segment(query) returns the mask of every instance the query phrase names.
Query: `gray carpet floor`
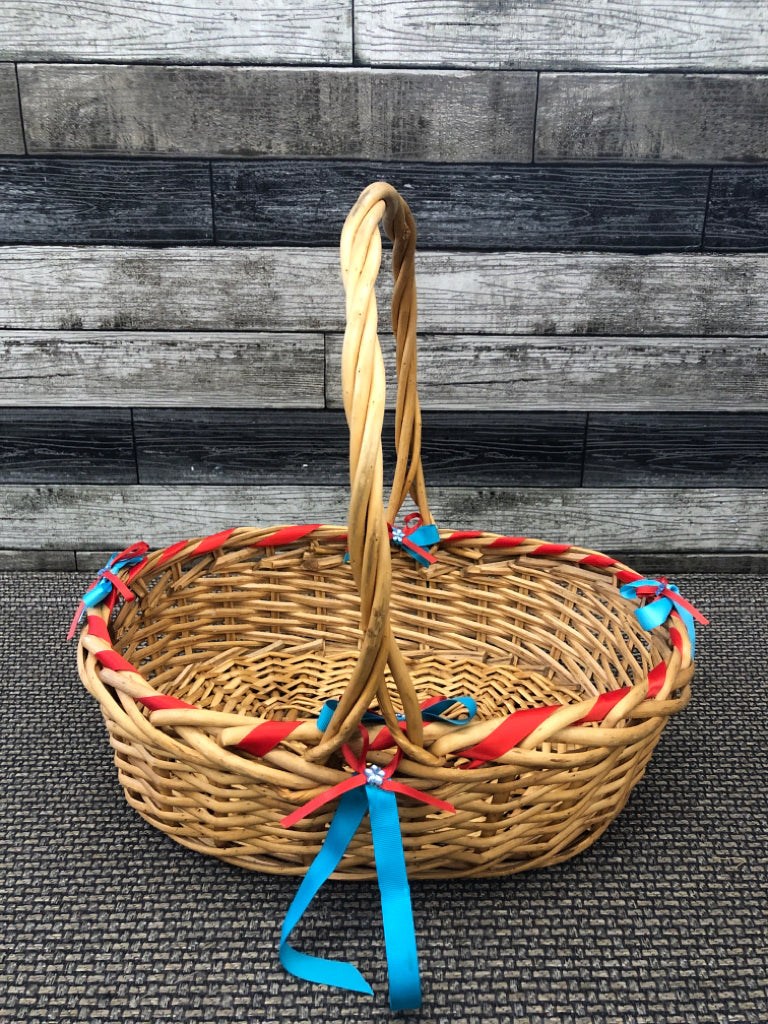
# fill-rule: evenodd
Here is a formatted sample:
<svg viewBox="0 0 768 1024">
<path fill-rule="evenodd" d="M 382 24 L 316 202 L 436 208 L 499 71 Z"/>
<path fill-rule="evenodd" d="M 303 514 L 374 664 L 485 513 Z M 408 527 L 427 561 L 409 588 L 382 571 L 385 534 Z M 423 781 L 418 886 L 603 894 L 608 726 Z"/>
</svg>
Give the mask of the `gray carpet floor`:
<svg viewBox="0 0 768 1024">
<path fill-rule="evenodd" d="M 713 623 L 698 631 L 698 663 L 692 704 L 669 724 L 646 774 L 621 816 L 591 849 L 561 866 L 499 880 L 413 883 L 412 890 L 425 1004 L 409 1019 L 446 1024 L 724 1024 L 768 1021 L 768 818 L 766 811 L 768 691 L 768 578 L 690 575 L 674 581 Z M 328 884 L 296 932 L 296 946 L 319 955 L 352 958 L 375 989 L 375 999 L 298 981 L 282 970 L 277 955 L 280 926 L 298 882 L 244 871 L 184 849 L 142 821 L 123 801 L 98 707 L 77 680 L 76 645 L 64 639 L 78 596 L 91 581 L 88 575 L 0 574 L 4 820 L 1 890 L 0 1020 L 19 1022 L 100 1021 L 133 1022 L 179 1021 L 266 1024 L 281 1022 L 378 1022 L 390 1019 L 376 884 Z"/>
</svg>

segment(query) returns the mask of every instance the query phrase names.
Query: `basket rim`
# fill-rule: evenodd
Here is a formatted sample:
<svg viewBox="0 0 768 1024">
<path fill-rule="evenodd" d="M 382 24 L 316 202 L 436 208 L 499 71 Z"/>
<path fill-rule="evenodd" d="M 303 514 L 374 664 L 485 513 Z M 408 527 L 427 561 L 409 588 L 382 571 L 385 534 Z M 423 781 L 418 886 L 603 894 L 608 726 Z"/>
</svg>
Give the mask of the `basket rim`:
<svg viewBox="0 0 768 1024">
<path fill-rule="evenodd" d="M 690 638 L 675 607 L 669 617 L 669 657 L 654 664 L 637 683 L 579 701 L 532 709 L 520 709 L 505 715 L 481 719 L 462 726 L 424 723 L 424 746 L 442 759 L 467 756 L 469 760 L 459 768 L 478 768 L 487 762 L 510 763 L 523 752 L 532 752 L 544 742 L 578 744 L 589 732 L 588 745 L 617 746 L 685 706 L 690 695 L 688 685 L 693 672 Z M 106 599 L 90 608 L 80 638 L 83 658 L 94 658 L 101 683 L 140 704 L 149 712 L 149 725 L 163 730 L 195 726 L 214 734 L 221 749 L 240 759 L 266 759 L 288 739 L 317 745 L 322 735 L 314 721 L 303 720 L 285 723 L 259 717 L 208 710 L 160 693 L 114 647 L 108 623 L 120 596 L 114 587 Z M 166 566 L 183 565 L 207 553 L 252 547 L 272 550 L 305 544 L 309 538 L 340 546 L 346 542 L 346 527 L 312 523 L 262 528 L 235 527 L 201 538 L 192 538 L 152 551 L 143 543 L 132 548 L 143 552 L 142 560 L 117 572 L 128 587 L 131 581 Z M 490 532 L 441 529 L 434 549 L 473 548 L 509 551 L 510 558 L 529 556 L 572 564 L 624 583 L 641 581 L 644 577 L 610 556 L 572 544 L 555 544 L 532 538 L 506 536 Z M 386 738 L 387 726 L 369 729 L 373 743 Z M 93 694 L 101 701 L 107 694 Z"/>
</svg>

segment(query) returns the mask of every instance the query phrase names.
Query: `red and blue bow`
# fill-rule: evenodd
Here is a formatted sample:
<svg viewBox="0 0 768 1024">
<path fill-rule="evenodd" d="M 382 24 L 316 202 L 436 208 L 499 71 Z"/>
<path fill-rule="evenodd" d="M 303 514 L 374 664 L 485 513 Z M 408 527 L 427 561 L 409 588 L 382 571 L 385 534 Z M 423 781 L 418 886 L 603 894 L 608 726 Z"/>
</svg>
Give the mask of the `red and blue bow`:
<svg viewBox="0 0 768 1024">
<path fill-rule="evenodd" d="M 401 547 L 420 563 L 425 566 L 436 562 L 436 558 L 426 549 L 440 542 L 440 536 L 437 527 L 433 524 L 424 524 L 421 516 L 417 513 L 411 513 L 404 518 L 405 528 L 388 525 L 389 535 L 392 542 Z"/>
<path fill-rule="evenodd" d="M 638 579 L 624 585 L 619 590 L 620 595 L 629 599 L 640 597 L 651 597 L 656 598 L 635 610 L 636 617 L 644 629 L 651 630 L 664 623 L 672 611 L 676 610 L 683 622 L 690 638 L 691 650 L 691 658 L 695 657 L 695 633 L 694 620 L 704 625 L 709 625 L 708 620 L 695 608 L 681 596 L 677 587 L 669 583 L 665 576 L 659 580 L 651 579 Z"/>
<path fill-rule="evenodd" d="M 126 601 L 134 601 L 134 595 L 117 574 L 127 566 L 136 565 L 144 561 L 150 546 L 144 542 L 138 542 L 118 553 L 114 553 L 104 567 L 99 571 L 93 584 L 83 597 L 71 624 L 67 639 L 71 640 L 87 609 L 102 603 L 116 589 Z"/>
<path fill-rule="evenodd" d="M 371 746 L 367 729 L 361 724 L 362 748 L 358 757 L 346 743 L 341 749 L 354 774 L 314 798 L 281 820 L 281 825 L 288 829 L 335 798 L 340 800 L 320 851 L 307 872 L 286 916 L 281 932 L 280 961 L 286 969 L 302 979 L 371 994 L 371 988 L 352 963 L 320 959 L 296 950 L 287 941 L 321 887 L 337 867 L 365 815 L 369 814 L 381 903 L 390 986 L 390 1007 L 394 1010 L 417 1009 L 421 1004 L 421 989 L 415 933 L 396 796 L 402 795 L 445 811 L 456 812 L 452 805 L 395 780 L 393 776 L 402 758 L 400 748 L 386 767 L 365 763 Z M 456 720 L 454 724 L 465 724 L 467 720 Z M 461 699 L 468 711 L 468 699 Z"/>
</svg>

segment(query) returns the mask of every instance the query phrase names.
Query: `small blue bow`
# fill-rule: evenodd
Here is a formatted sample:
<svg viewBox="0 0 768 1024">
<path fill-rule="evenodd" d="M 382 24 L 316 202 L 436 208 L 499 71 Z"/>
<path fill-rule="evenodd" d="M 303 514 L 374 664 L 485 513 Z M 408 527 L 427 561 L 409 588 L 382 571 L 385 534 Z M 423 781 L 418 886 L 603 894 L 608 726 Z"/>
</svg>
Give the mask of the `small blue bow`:
<svg viewBox="0 0 768 1024">
<path fill-rule="evenodd" d="M 422 719 L 427 722 L 438 722 L 451 725 L 466 725 L 475 715 L 477 711 L 476 701 L 469 697 L 457 697 L 459 698 L 438 699 L 431 703 L 422 704 Z M 320 731 L 325 731 L 339 702 L 335 700 L 328 700 L 323 706 L 317 721 L 317 726 Z M 458 719 L 445 717 L 444 713 L 456 704 L 462 704 L 467 710 L 468 718 Z M 384 723 L 385 719 L 382 715 L 368 710 L 362 718 L 362 723 Z M 405 721 L 405 715 L 397 714 L 396 718 L 400 721 Z"/>
<path fill-rule="evenodd" d="M 674 608 L 682 620 L 689 635 L 691 646 L 691 658 L 695 658 L 695 634 L 694 619 L 704 625 L 709 624 L 707 619 L 687 601 L 681 597 L 678 589 L 663 576 L 661 580 L 649 579 L 639 579 L 623 585 L 619 590 L 620 596 L 630 599 L 645 596 L 656 597 L 650 603 L 635 609 L 635 616 L 644 629 L 651 630 L 665 622 Z"/>
<path fill-rule="evenodd" d="M 71 640 L 87 609 L 94 607 L 107 599 L 115 587 L 127 601 L 132 601 L 134 596 L 123 582 L 117 575 L 124 568 L 144 561 L 149 548 L 145 542 L 139 542 L 120 552 L 115 552 L 106 564 L 98 573 L 96 579 L 89 590 L 84 594 L 70 627 L 67 639 Z"/>
</svg>

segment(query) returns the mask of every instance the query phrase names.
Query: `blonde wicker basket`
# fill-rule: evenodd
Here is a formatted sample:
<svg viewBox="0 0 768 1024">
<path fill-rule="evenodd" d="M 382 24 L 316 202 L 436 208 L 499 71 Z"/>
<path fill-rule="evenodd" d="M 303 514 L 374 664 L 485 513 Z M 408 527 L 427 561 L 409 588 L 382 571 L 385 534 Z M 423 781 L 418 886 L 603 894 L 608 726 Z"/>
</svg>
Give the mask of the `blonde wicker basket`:
<svg viewBox="0 0 768 1024">
<path fill-rule="evenodd" d="M 645 603 L 639 575 L 608 557 L 579 547 L 477 531 L 437 530 L 428 504 L 420 458 L 420 416 L 416 382 L 415 226 L 408 206 L 391 186 L 377 182 L 363 192 L 346 221 L 340 242 L 347 317 L 342 369 L 344 404 L 350 432 L 350 498 L 348 527 L 316 524 L 234 529 L 151 552 L 139 545 L 112 559 L 79 640 L 81 680 L 101 705 L 127 801 L 148 821 L 185 846 L 258 871 L 303 875 L 319 851 L 334 813 L 333 800 L 289 828 L 282 823 L 299 808 L 351 777 L 346 753 L 360 751 L 362 721 L 371 745 L 368 761 L 386 767 L 397 753 L 396 778 L 406 787 L 453 805 L 453 815 L 405 795 L 398 802 L 407 871 L 411 878 L 503 875 L 564 860 L 589 846 L 620 812 L 641 776 L 669 717 L 686 706 L 693 669 L 691 636 L 675 603 L 660 625 L 646 630 L 635 614 Z M 397 341 L 396 469 L 389 499 L 384 504 L 381 436 L 386 391 L 374 287 L 381 264 L 380 220 L 393 242 L 392 322 Z M 334 877 L 357 879 L 376 876 L 371 834 L 364 824 L 353 839 Z M 419 511 L 421 533 L 396 526 L 397 515 L 409 494 Z M 427 715 L 422 705 L 439 696 L 458 702 L 452 718 Z M 466 712 L 465 696 L 476 701 L 476 715 Z M 665 580 L 655 594 L 671 596 Z"/>
</svg>

